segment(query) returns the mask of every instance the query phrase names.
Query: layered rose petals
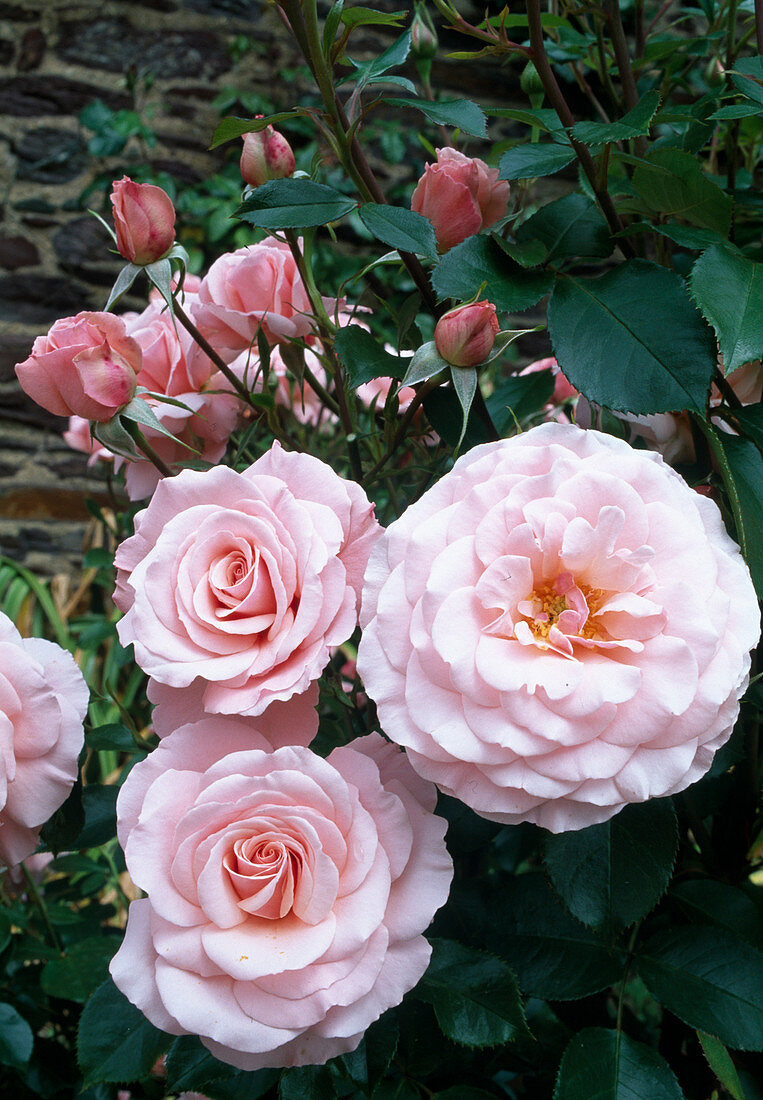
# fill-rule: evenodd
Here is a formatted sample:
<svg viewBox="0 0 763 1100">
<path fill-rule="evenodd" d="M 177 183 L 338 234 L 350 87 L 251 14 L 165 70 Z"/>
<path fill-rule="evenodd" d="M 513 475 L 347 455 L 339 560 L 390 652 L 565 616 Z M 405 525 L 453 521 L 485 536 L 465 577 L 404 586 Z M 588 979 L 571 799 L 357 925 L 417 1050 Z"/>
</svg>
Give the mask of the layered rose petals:
<svg viewBox="0 0 763 1100">
<path fill-rule="evenodd" d="M 202 680 L 204 711 L 258 715 L 271 703 L 303 693 L 329 660 L 329 647 L 343 643 L 354 630 L 364 569 L 379 528 L 364 492 L 354 483 L 340 478 L 324 463 L 308 455 L 285 452 L 276 444 L 243 475 L 222 467 L 201 473 L 188 471 L 160 483 L 149 506 L 136 517 L 136 534 L 121 545 L 115 558 L 119 573 L 115 600 L 126 613 L 118 628 L 123 644 L 135 643 L 136 660 L 158 683 L 183 689 Z"/>
<path fill-rule="evenodd" d="M 149 896 L 131 905 L 125 941 L 110 967 L 116 984 L 155 1025 L 173 1034 L 198 1034 L 215 1056 L 243 1069 L 320 1063 L 356 1047 L 366 1028 L 416 984 L 426 968 L 431 951 L 422 933 L 447 897 L 453 869 L 444 844 L 445 822 L 434 815 L 435 788 L 415 775 L 401 752 L 375 734 L 334 750 L 326 760 L 299 746 L 269 752 L 253 746 L 251 729 L 227 727 L 221 738 L 210 739 L 199 723 L 171 733 L 151 756 L 132 770 L 121 791 L 118 806 L 119 832 L 131 877 Z"/>
<path fill-rule="evenodd" d="M 703 775 L 733 728 L 759 631 L 758 608 L 748 571 L 713 502 L 694 493 L 660 458 L 602 434 L 549 423 L 515 438 L 475 448 L 385 532 L 370 560 L 363 600 L 358 668 L 387 735 L 405 746 L 414 768 L 488 818 L 507 823 L 532 821 L 556 832 L 605 821 L 627 804 L 678 792 Z"/>
<path fill-rule="evenodd" d="M 88 708 L 89 693 L 82 675 L 70 654 L 54 643 L 40 639 L 23 639 L 6 615 L 0 613 L 0 864 L 13 866 L 34 852 L 39 838 L 40 828 L 64 802 L 76 780 L 79 754 L 84 742 L 83 721 Z"/>
</svg>

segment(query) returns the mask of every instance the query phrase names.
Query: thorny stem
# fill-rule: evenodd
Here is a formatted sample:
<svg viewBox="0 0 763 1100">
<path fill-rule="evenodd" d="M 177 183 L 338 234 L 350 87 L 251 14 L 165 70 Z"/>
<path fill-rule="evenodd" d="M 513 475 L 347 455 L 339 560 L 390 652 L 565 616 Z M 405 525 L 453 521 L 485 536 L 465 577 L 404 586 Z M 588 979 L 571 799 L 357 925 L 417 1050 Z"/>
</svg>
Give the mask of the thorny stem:
<svg viewBox="0 0 763 1100">
<path fill-rule="evenodd" d="M 713 381 L 714 383 L 729 406 L 733 409 L 743 408 L 743 404 L 718 366 L 714 369 Z"/>
<path fill-rule="evenodd" d="M 188 316 L 175 297 L 173 308 L 174 315 L 180 323 L 217 368 L 231 384 L 239 397 L 260 415 L 261 409 L 253 403 L 248 389 L 241 381 L 202 334 Z"/>
<path fill-rule="evenodd" d="M 734 120 L 728 130 L 726 140 L 727 177 L 726 182 L 727 191 L 733 196 L 736 184 L 736 171 L 737 147 L 740 125 L 739 120 Z M 737 0 L 729 0 L 727 15 L 726 64 L 726 84 L 729 91 L 734 90 L 730 73 L 733 68 L 735 60 L 735 38 L 737 7 Z M 735 224 L 734 209 L 732 206 L 732 217 L 729 236 L 731 242 L 735 243 Z"/>
<path fill-rule="evenodd" d="M 408 427 L 421 406 L 425 397 L 440 385 L 440 376 L 438 375 L 426 380 L 416 391 L 415 396 L 401 418 L 389 447 L 385 453 L 377 462 L 366 475 L 366 482 L 370 482 L 375 476 L 386 464 L 394 454 L 406 436 Z"/>
<path fill-rule="evenodd" d="M 755 27 L 758 51 L 759 54 L 763 54 L 763 0 L 755 0 Z"/>
<path fill-rule="evenodd" d="M 294 230 L 285 230 L 285 237 L 304 285 L 318 329 L 324 353 L 328 360 L 334 381 L 337 410 L 346 438 L 350 463 L 355 481 L 362 482 L 363 475 L 362 465 L 352 417 L 347 403 L 344 382 L 344 372 L 336 356 L 333 345 L 333 334 L 329 326 L 323 303 L 315 288 L 311 273 L 307 268 Z"/>
<path fill-rule="evenodd" d="M 608 0 L 608 18 L 610 29 L 610 33 L 626 105 L 628 110 L 632 110 L 638 103 L 638 95 L 635 78 L 622 22 L 618 0 Z M 648 145 L 646 137 L 642 136 L 634 140 L 635 153 L 639 156 L 644 156 Z"/>
<path fill-rule="evenodd" d="M 174 476 L 175 472 L 158 454 L 145 437 L 138 426 L 134 421 L 124 418 L 122 421 L 124 428 L 134 441 L 138 447 L 159 472 L 163 476 Z"/>
<path fill-rule="evenodd" d="M 568 130 L 575 124 L 575 120 L 559 86 L 550 64 L 545 50 L 539 0 L 527 0 L 527 11 L 530 39 L 534 63 L 547 97 L 563 124 Z M 587 148 L 570 136 L 570 142 L 595 194 L 606 220 L 613 235 L 621 234 L 624 227 L 607 190 L 600 187 L 593 158 Z M 619 238 L 620 248 L 627 257 L 635 257 L 636 253 L 631 242 L 624 238 Z"/>
</svg>

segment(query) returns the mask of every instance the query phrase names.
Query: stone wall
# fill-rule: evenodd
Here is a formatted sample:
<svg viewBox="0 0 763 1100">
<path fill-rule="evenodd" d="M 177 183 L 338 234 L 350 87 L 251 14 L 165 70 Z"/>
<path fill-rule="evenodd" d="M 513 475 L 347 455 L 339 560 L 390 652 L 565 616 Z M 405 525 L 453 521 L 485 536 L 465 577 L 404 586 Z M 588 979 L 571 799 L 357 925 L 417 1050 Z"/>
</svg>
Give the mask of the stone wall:
<svg viewBox="0 0 763 1100">
<path fill-rule="evenodd" d="M 43 412 L 20 392 L 13 371 L 14 364 L 27 356 L 33 340 L 55 320 L 83 309 L 101 309 L 120 264 L 109 256 L 106 232 L 86 210 L 88 188 L 100 177 L 122 175 L 125 159 L 139 155 L 157 171 L 166 171 L 182 184 L 194 183 L 220 169 L 226 150 L 208 151 L 209 140 L 220 114 L 212 101 L 223 86 L 262 94 L 290 107 L 308 87 L 298 73 L 285 84 L 278 74 L 299 67 L 300 58 L 271 6 L 251 0 L 0 0 L 0 411 L 0 552 L 48 574 L 77 562 L 87 521 L 86 495 L 108 502 L 102 476 L 60 440 L 62 421 Z M 89 134 L 78 120 L 80 110 L 98 98 L 112 110 L 135 109 L 150 120 L 158 139 L 154 148 L 142 147 L 137 136 L 119 156 L 92 156 L 87 149 Z M 470 93 L 477 99 L 504 102 L 517 87 L 517 75 L 490 61 L 470 68 Z M 353 37 L 353 56 L 376 53 L 398 32 L 357 31 Z M 439 86 L 451 82 L 454 95 L 463 95 L 463 68 L 440 61 L 434 75 Z M 373 5 L 398 11 L 407 5 L 392 2 Z"/>
</svg>

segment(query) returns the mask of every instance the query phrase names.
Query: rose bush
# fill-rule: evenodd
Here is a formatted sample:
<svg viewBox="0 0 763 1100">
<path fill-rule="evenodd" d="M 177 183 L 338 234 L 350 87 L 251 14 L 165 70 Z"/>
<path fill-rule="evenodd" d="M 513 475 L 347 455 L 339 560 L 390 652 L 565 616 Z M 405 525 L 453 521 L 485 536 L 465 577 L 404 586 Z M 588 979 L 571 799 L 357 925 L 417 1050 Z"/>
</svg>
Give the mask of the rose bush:
<svg viewBox="0 0 763 1100">
<path fill-rule="evenodd" d="M 88 708 L 89 692 L 83 676 L 70 654 L 54 643 L 39 638 L 23 638 L 8 617 L 0 611 L 0 864 L 13 866 L 33 853 L 38 843 L 40 828 L 65 800 L 77 778 L 79 754 L 84 742 L 83 722 Z"/>
<path fill-rule="evenodd" d="M 716 505 L 692 491 L 656 454 L 636 451 L 612 437 L 566 425 L 546 424 L 513 438 L 475 448 L 388 529 L 371 556 L 363 598 L 358 668 L 386 733 L 406 748 L 414 768 L 487 818 L 507 823 L 532 821 L 556 832 L 606 821 L 626 804 L 679 792 L 704 774 L 734 726 L 759 631 L 759 614 L 748 570 L 724 528 Z"/>
<path fill-rule="evenodd" d="M 321 1063 L 357 1046 L 365 1029 L 420 980 L 431 952 L 422 934 L 448 893 L 453 868 L 443 841 L 445 822 L 433 814 L 436 789 L 416 776 L 399 750 L 374 733 L 335 750 L 324 760 L 300 746 L 273 750 L 247 726 L 229 725 L 211 738 L 202 723 L 178 729 L 129 774 L 118 799 L 118 829 L 131 877 L 149 896 L 131 904 L 125 940 L 110 967 L 115 983 L 155 1025 L 175 1035 L 196 1033 L 218 1058 L 244 1069 Z"/>
<path fill-rule="evenodd" d="M 119 572 L 115 601 L 126 614 L 117 627 L 123 644 L 134 643 L 137 663 L 155 680 L 175 688 L 186 688 L 198 679 L 205 682 L 204 705 L 207 711 L 257 715 L 270 703 L 304 692 L 329 660 L 329 647 L 344 642 L 354 630 L 364 569 L 379 528 L 362 488 L 337 476 L 326 464 L 308 455 L 288 452 L 276 444 L 242 474 L 223 467 L 201 473 L 189 470 L 160 483 L 148 507 L 136 517 L 136 533 L 119 547 L 115 560 Z"/>
</svg>

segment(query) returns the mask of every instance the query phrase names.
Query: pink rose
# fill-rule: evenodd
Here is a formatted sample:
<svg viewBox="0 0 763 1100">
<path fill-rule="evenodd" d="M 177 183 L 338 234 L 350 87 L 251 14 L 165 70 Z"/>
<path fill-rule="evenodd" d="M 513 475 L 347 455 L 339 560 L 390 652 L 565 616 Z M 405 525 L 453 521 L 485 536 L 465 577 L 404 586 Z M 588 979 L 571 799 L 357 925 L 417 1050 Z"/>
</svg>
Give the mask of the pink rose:
<svg viewBox="0 0 763 1100">
<path fill-rule="evenodd" d="M 79 754 L 84 742 L 83 720 L 87 712 L 89 693 L 83 677 L 70 654 L 54 643 L 36 638 L 22 638 L 9 618 L 0 611 L 0 862 L 12 867 L 35 851 L 39 838 L 40 828 L 65 801 L 77 777 Z"/>
<path fill-rule="evenodd" d="M 162 188 L 151 184 L 139 184 L 126 177 L 114 182 L 110 200 L 112 204 L 118 251 L 124 259 L 139 265 L 151 264 L 164 256 L 173 247 L 175 235 L 175 210 L 171 199 Z"/>
<path fill-rule="evenodd" d="M 240 170 L 243 181 L 252 187 L 257 187 L 269 180 L 280 179 L 292 176 L 295 169 L 295 159 L 292 149 L 285 137 L 269 125 L 264 130 L 243 135 L 243 148 L 240 160 Z"/>
<path fill-rule="evenodd" d="M 150 391 L 174 397 L 201 389 L 215 369 L 211 361 L 201 350 L 186 330 L 174 323 L 163 301 L 152 301 L 142 312 L 127 319 L 127 333 L 141 346 L 142 364 L 138 376 L 138 384 Z"/>
<path fill-rule="evenodd" d="M 133 396 L 137 385 L 136 376 L 141 366 L 141 351 L 137 343 L 129 337 L 123 319 L 108 313 L 82 312 L 74 316 L 56 321 L 47 334 L 36 338 L 30 356 L 14 368 L 21 387 L 32 399 L 48 411 L 60 416 L 75 415 L 98 422 L 109 421 Z"/>
<path fill-rule="evenodd" d="M 509 183 L 498 179 L 498 170 L 489 168 L 481 159 L 468 157 L 452 148 L 436 149 L 437 157 L 436 163 L 427 166 L 412 195 L 411 209 L 429 219 L 434 228 L 439 252 L 445 252 L 469 237 L 505 217 L 508 207 Z"/>
<path fill-rule="evenodd" d="M 306 454 L 288 453 L 277 444 L 242 474 L 222 466 L 205 472 L 185 471 L 160 483 L 148 507 L 136 517 L 136 533 L 119 547 L 115 561 L 118 568 L 116 603 L 126 614 L 117 628 L 124 645 L 134 643 L 137 663 L 154 679 L 173 688 L 186 688 L 198 678 L 206 683 L 203 698 L 206 711 L 258 715 L 271 703 L 304 692 L 329 660 L 329 647 L 346 641 L 356 625 L 360 589 L 367 558 L 380 530 L 367 497 L 357 484 L 340 478 L 326 464 Z"/>
<path fill-rule="evenodd" d="M 215 1056 L 244 1070 L 320 1063 L 357 1047 L 365 1029 L 418 982 L 427 967 L 431 949 L 422 934 L 448 894 L 453 869 L 444 844 L 445 822 L 433 814 L 436 790 L 413 773 L 403 754 L 376 734 L 356 740 L 322 758 L 303 747 L 252 748 L 252 732 L 209 737 L 191 725 L 172 734 L 130 772 L 118 799 L 118 829 L 131 878 L 149 896 L 131 904 L 125 939 L 110 968 L 115 983 L 154 1025 L 172 1034 L 196 1034 Z"/>
<path fill-rule="evenodd" d="M 72 449 L 89 455 L 87 466 L 92 466 L 98 461 L 112 461 L 114 457 L 112 453 L 106 450 L 92 435 L 89 421 L 83 417 L 73 416 L 69 418 L 69 428 L 62 433 L 64 440 Z"/>
<path fill-rule="evenodd" d="M 476 367 L 486 360 L 493 348 L 496 336 L 500 330 L 495 305 L 487 300 L 462 305 L 445 313 L 436 324 L 434 335 L 434 340 L 437 351 L 448 363 L 460 367 Z"/>
<path fill-rule="evenodd" d="M 253 347 L 256 354 L 256 334 L 260 327 L 270 343 L 310 336 L 313 326 L 309 300 L 288 245 L 270 237 L 258 243 L 224 255 L 215 261 L 200 285 L 198 299 L 193 308 L 195 322 L 213 346 L 228 360 Z"/>
<path fill-rule="evenodd" d="M 513 438 L 474 448 L 386 530 L 370 558 L 363 598 L 358 668 L 385 732 L 406 747 L 413 767 L 487 818 L 510 824 L 529 820 L 557 833 L 608 820 L 626 804 L 677 793 L 702 776 L 733 728 L 759 632 L 758 608 L 749 573 L 713 502 L 695 493 L 657 456 L 600 433 L 550 422 Z"/>
</svg>

